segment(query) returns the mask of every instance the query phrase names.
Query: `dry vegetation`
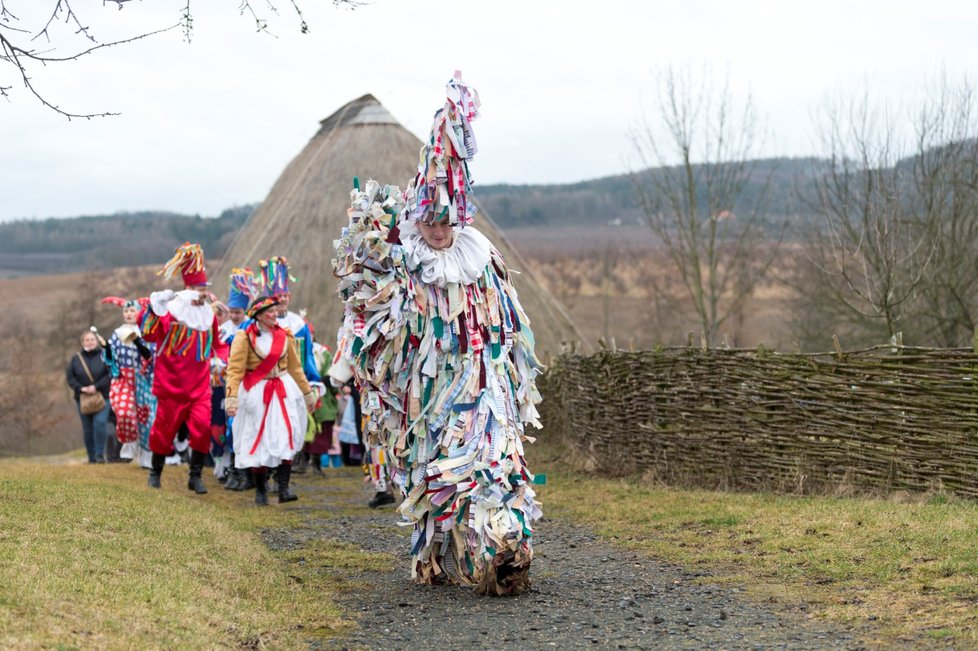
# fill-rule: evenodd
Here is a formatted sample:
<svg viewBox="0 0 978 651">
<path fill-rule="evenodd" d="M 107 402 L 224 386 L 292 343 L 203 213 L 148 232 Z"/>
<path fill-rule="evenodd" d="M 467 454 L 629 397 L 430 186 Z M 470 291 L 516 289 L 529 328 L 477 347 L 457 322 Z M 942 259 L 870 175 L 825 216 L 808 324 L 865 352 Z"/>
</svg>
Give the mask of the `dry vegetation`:
<svg viewBox="0 0 978 651">
<path fill-rule="evenodd" d="M 78 337 L 93 324 L 106 336 L 121 321 L 118 308 L 98 304 L 101 298 L 108 295 L 126 296 L 131 292 L 144 292 L 155 283 L 153 270 L 148 268 L 126 268 L 107 272 L 25 277 L 18 279 L 0 279 L 0 295 L 4 298 L 5 310 L 0 316 L 0 329 L 8 343 L 0 352 L 0 455 L 17 453 L 40 454 L 64 451 L 80 445 L 81 435 L 73 397 L 65 384 L 64 369 L 71 355 L 79 348 Z"/>
<path fill-rule="evenodd" d="M 685 343 L 691 333 L 698 333 L 700 329 L 698 318 L 682 301 L 679 280 L 649 229 L 641 226 L 603 226 L 586 227 L 510 229 L 506 234 L 546 289 L 562 302 L 584 337 L 591 342 L 613 340 L 618 347 L 644 349 L 660 344 L 673 345 Z M 793 348 L 797 346 L 788 327 L 788 304 L 792 294 L 787 285 L 771 280 L 761 285 L 738 313 L 721 331 L 720 342 L 732 346 L 753 347 L 759 344 L 776 348 Z M 652 292 L 653 278 L 666 295 Z M 825 347 L 831 344 L 830 333 L 825 336 Z M 783 271 L 788 263 L 782 262 L 778 267 Z"/>
</svg>

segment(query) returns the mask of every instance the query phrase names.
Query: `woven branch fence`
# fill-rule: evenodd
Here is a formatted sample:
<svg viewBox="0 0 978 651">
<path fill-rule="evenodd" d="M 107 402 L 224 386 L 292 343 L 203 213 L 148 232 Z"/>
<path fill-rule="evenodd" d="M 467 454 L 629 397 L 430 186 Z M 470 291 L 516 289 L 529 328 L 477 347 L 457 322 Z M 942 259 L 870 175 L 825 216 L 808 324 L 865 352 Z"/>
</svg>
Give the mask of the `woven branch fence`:
<svg viewBox="0 0 978 651">
<path fill-rule="evenodd" d="M 943 490 L 978 498 L 978 356 L 973 349 L 930 349 L 884 346 L 859 351 L 818 354 L 789 354 L 758 350 L 675 348 L 640 352 L 606 351 L 587 356 L 567 352 L 555 360 L 539 385 L 545 398 L 541 408 L 547 434 L 562 437 L 586 467 L 610 476 L 640 472 L 669 483 L 733 489 L 759 489 L 798 492 L 836 490 L 842 486 L 862 490 Z"/>
</svg>

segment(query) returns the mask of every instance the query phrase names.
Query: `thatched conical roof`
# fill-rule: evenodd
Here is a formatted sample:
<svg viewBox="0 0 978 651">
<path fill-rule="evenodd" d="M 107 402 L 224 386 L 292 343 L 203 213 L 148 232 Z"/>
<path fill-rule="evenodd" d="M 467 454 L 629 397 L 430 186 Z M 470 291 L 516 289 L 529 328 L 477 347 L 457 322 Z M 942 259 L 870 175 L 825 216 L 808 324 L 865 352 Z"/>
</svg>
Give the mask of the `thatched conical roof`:
<svg viewBox="0 0 978 651">
<path fill-rule="evenodd" d="M 333 242 L 346 224 L 353 176 L 403 186 L 416 174 L 420 140 L 401 125 L 373 96 L 368 94 L 350 102 L 322 121 L 318 132 L 284 170 L 265 199 L 239 232 L 212 278 L 219 296 L 226 295 L 230 268 L 247 266 L 256 269 L 259 258 L 281 255 L 289 258 L 291 274 L 299 280 L 292 285 L 292 310 L 307 309 L 319 340 L 330 345 L 344 311 L 336 292 L 336 281 L 332 273 Z M 536 338 L 538 350 L 542 358 L 559 353 L 561 342 L 581 340 L 564 310 L 533 277 L 528 267 L 485 212 L 480 210 L 474 225 L 495 244 L 511 268 L 521 272 L 516 278 L 516 285 Z"/>
</svg>

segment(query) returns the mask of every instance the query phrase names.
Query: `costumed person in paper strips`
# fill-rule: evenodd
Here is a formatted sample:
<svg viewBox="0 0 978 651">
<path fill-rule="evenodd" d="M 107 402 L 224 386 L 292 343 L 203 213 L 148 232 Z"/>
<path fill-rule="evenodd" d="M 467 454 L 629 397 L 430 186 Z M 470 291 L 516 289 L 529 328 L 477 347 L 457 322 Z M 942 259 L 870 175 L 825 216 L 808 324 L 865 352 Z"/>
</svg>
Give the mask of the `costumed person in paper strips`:
<svg viewBox="0 0 978 651">
<path fill-rule="evenodd" d="M 145 377 L 144 365 L 152 365 L 153 351 L 150 345 L 142 339 L 137 320 L 140 312 L 148 303 L 148 299 L 129 300 L 119 297 L 105 297 L 100 303 L 116 305 L 122 309 L 123 324 L 114 330 L 108 341 L 111 353 L 112 380 L 109 393 L 109 400 L 116 419 L 116 435 L 120 444 L 119 457 L 128 462 L 139 455 L 140 416 L 148 417 L 151 406 L 146 404 L 146 393 L 139 391 L 140 376 Z"/>
<path fill-rule="evenodd" d="M 174 453 L 174 438 L 181 426 L 186 425 L 191 452 L 188 488 L 199 494 L 208 492 L 200 476 L 211 441 L 211 358 L 222 353 L 224 347 L 219 338 L 217 319 L 207 300 L 209 296 L 203 252 L 199 244 L 185 243 L 177 248 L 174 256 L 159 273 L 170 279 L 179 274 L 183 279 L 184 290 L 175 292 L 169 289 L 151 293 L 149 306 L 139 315 L 143 338 L 157 345 L 153 389 L 158 402 L 156 416 L 150 433 L 151 465 L 148 481 L 150 487 L 159 488 L 166 456 Z"/>
<path fill-rule="evenodd" d="M 398 510 L 412 525 L 412 577 L 420 584 L 478 584 L 479 593 L 497 595 L 520 593 L 529 587 L 532 523 L 542 516 L 524 457 L 525 423 L 539 427 L 535 378 L 542 368 L 534 352 L 534 338 L 503 258 L 486 237 L 470 226 L 477 208 L 467 200 L 470 187 L 467 164 L 477 150 L 469 122 L 477 116 L 478 95 L 461 82 L 458 72 L 447 88 L 448 100 L 436 114 L 431 135 L 421 152 L 418 175 L 406 192 L 371 181 L 351 193 L 350 223 L 336 243 L 335 273 L 346 316 L 339 338 L 342 343 L 329 375 L 342 383 L 352 372 L 360 389 L 368 442 L 384 446 L 389 476 L 405 498 Z"/>
<path fill-rule="evenodd" d="M 256 505 L 267 505 L 267 470 L 277 466 L 276 476 L 279 504 L 298 499 L 289 487 L 292 458 L 301 447 L 305 435 L 308 415 L 318 399 L 306 379 L 297 355 L 293 335 L 287 330 L 278 325 L 276 308 L 280 299 L 276 297 L 262 297 L 254 302 L 248 311 L 248 316 L 255 321 L 235 337 L 231 347 L 227 377 L 226 411 L 234 420 L 235 462 L 238 468 L 249 468 L 254 476 Z"/>
<path fill-rule="evenodd" d="M 260 282 L 256 275 L 248 268 L 233 268 L 229 277 L 229 294 L 227 304 L 231 318 L 220 326 L 220 340 L 230 348 L 236 334 L 246 328 L 251 322 L 246 313 L 247 308 L 261 293 Z M 225 484 L 225 490 L 242 491 L 254 487 L 251 474 L 236 467 L 233 442 L 233 418 L 227 416 L 226 446 L 229 456 L 228 478 Z M 224 387 L 226 394 L 226 374 L 225 372 Z M 223 407 L 226 414 L 226 404 Z"/>
</svg>

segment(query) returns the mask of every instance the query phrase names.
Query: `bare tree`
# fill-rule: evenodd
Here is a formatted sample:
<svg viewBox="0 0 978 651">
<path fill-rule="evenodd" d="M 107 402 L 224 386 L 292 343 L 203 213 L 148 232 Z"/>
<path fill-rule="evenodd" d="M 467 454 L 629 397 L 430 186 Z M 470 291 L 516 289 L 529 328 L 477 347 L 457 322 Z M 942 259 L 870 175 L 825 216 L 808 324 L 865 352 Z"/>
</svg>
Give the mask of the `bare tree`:
<svg viewBox="0 0 978 651">
<path fill-rule="evenodd" d="M 807 238 L 807 265 L 802 265 L 801 299 L 809 310 L 831 315 L 837 330 L 847 331 L 861 342 L 904 333 L 916 342 L 955 346 L 969 340 L 976 324 L 975 302 L 978 297 L 978 279 L 973 271 L 978 247 L 978 145 L 975 141 L 974 91 L 969 83 L 954 87 L 944 78 L 929 91 L 926 100 L 912 113 L 891 113 L 872 104 L 867 94 L 827 104 L 822 112 L 821 134 L 830 159 L 814 180 L 815 198 L 810 202 L 820 219 Z"/>
<path fill-rule="evenodd" d="M 634 139 L 635 151 L 644 170 L 633 175 L 639 202 L 649 226 L 661 241 L 677 274 L 708 343 L 715 345 L 722 327 L 738 311 L 768 272 L 775 258 L 784 232 L 783 224 L 773 238 L 765 236 L 763 221 L 771 186 L 771 173 L 761 174 L 756 165 L 764 137 L 750 96 L 740 107 L 734 102 L 726 79 L 720 87 L 714 87 L 708 69 L 698 76 L 688 67 L 667 69 L 658 75 L 655 113 L 645 116 L 644 125 Z M 652 289 L 658 296 L 668 294 L 660 282 L 651 278 Z"/>
<path fill-rule="evenodd" d="M 80 15 L 75 8 L 76 0 L 0 0 L 0 63 L 8 64 L 23 84 L 25 89 L 46 107 L 70 119 L 114 116 L 112 112 L 76 113 L 62 108 L 50 100 L 34 83 L 34 72 L 50 65 L 80 60 L 101 50 L 126 44 L 176 29 L 182 30 L 186 41 L 190 41 L 193 30 L 193 14 L 190 0 L 172 0 L 175 9 L 179 9 L 179 19 L 176 23 L 121 39 L 104 41 L 98 37 L 87 16 Z M 252 18 L 257 31 L 269 33 L 269 21 L 265 13 L 278 14 L 278 6 L 286 1 L 264 0 L 262 10 L 255 10 L 251 0 L 238 0 L 240 14 Z M 300 32 L 307 33 L 309 28 L 300 6 L 300 0 L 286 0 L 298 20 Z M 121 10 L 131 4 L 133 0 L 102 0 L 102 6 Z M 360 0 L 331 0 L 335 6 L 344 5 L 352 8 L 364 3 Z M 0 96 L 9 99 L 13 86 L 0 80 Z M 80 40 L 82 45 L 69 45 L 59 49 L 58 43 Z"/>
<path fill-rule="evenodd" d="M 978 320 L 978 277 L 975 266 L 978 255 L 978 129 L 974 84 L 968 78 L 954 84 L 943 74 L 929 89 L 928 97 L 914 118 L 916 152 L 913 169 L 917 210 L 933 219 L 937 240 L 937 247 L 916 317 L 921 324 L 925 339 L 943 346 L 957 346 L 971 342 Z"/>
</svg>

